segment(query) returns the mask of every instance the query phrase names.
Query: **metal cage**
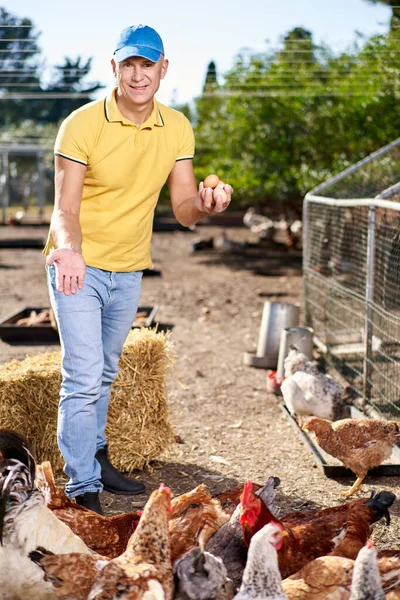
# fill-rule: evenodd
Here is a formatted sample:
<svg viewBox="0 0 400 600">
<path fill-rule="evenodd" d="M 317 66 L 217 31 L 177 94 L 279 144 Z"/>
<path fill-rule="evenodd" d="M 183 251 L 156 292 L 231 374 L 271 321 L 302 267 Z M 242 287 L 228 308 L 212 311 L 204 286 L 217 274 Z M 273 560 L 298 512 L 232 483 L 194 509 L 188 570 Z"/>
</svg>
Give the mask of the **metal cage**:
<svg viewBox="0 0 400 600">
<path fill-rule="evenodd" d="M 315 330 L 315 343 L 340 372 L 363 403 L 387 418 L 400 418 L 400 137 L 314 189 L 305 196 L 303 211 L 304 236 L 303 240 L 304 312 L 306 324 Z"/>
</svg>

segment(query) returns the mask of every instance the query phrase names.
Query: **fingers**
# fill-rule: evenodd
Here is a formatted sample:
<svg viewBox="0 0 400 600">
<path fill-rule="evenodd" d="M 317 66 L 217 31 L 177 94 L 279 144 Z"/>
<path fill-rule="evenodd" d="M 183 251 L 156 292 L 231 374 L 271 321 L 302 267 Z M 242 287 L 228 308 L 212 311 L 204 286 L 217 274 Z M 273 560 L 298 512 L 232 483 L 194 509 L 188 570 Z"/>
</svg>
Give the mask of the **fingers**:
<svg viewBox="0 0 400 600">
<path fill-rule="evenodd" d="M 84 275 L 78 275 L 77 278 L 77 283 L 78 289 L 83 289 L 84 283 Z"/>
<path fill-rule="evenodd" d="M 213 191 L 211 187 L 205 188 L 203 187 L 200 193 L 204 203 L 204 208 L 207 212 L 211 211 L 215 203 L 213 197 Z"/>
<path fill-rule="evenodd" d="M 67 275 L 63 273 L 62 268 L 55 263 L 56 271 L 56 288 L 58 292 L 63 293 L 68 296 L 71 294 L 76 294 L 78 289 L 83 289 L 84 283 L 84 275 L 77 276 L 73 276 Z"/>
<path fill-rule="evenodd" d="M 214 192 L 214 197 L 215 203 L 214 212 L 224 212 L 229 205 L 231 201 L 231 197 L 233 190 L 229 184 L 226 184 L 220 194 L 219 191 L 222 188 L 217 188 Z"/>
<path fill-rule="evenodd" d="M 61 270 L 57 264 L 56 262 L 55 267 L 55 276 L 56 288 L 58 292 L 63 292 L 64 290 L 64 276 Z"/>
</svg>

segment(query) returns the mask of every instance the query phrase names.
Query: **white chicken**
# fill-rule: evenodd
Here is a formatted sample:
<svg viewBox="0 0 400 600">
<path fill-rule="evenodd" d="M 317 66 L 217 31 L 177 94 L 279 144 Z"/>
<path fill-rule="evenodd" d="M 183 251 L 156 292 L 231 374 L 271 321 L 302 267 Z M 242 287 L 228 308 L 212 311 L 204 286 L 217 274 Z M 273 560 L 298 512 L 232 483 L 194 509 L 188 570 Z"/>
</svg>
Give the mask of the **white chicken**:
<svg viewBox="0 0 400 600">
<path fill-rule="evenodd" d="M 283 591 L 281 581 L 281 577 L 278 565 L 277 551 L 281 548 L 283 535 L 287 535 L 283 530 L 282 525 L 269 523 L 256 533 L 253 536 L 250 543 L 246 565 L 243 576 L 243 580 L 238 593 L 233 600 L 287 600 L 287 597 Z"/>
<path fill-rule="evenodd" d="M 0 600 L 24 600 L 31 598 L 37 600 L 54 600 L 56 596 L 50 583 L 44 581 L 42 570 L 30 560 L 28 554 L 38 546 L 45 546 L 51 551 L 57 553 L 92 553 L 83 541 L 78 537 L 46 507 L 44 497 L 40 491 L 34 487 L 31 469 L 16 459 L 7 459 L 0 462 Z"/>
<path fill-rule="evenodd" d="M 290 413 L 299 417 L 311 415 L 334 421 L 348 416 L 348 408 L 343 400 L 341 387 L 332 377 L 318 371 L 315 362 L 311 361 L 292 344 L 284 363 L 284 371 L 285 377 L 281 385 L 281 390 L 284 401 Z"/>
<path fill-rule="evenodd" d="M 254 207 L 249 207 L 243 217 L 243 224 L 251 230 L 251 232 L 260 234 L 260 237 L 265 238 L 272 239 L 273 232 L 274 228 L 274 224 L 271 219 L 263 215 L 256 213 Z"/>
</svg>

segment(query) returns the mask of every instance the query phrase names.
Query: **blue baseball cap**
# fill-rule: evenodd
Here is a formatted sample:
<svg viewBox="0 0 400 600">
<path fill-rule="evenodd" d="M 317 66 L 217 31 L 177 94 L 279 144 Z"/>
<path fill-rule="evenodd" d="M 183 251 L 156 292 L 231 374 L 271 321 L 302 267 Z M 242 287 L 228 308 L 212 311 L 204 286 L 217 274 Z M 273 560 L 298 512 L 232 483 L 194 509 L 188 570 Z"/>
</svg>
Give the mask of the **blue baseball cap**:
<svg viewBox="0 0 400 600">
<path fill-rule="evenodd" d="M 114 54 L 116 62 L 121 62 L 132 56 L 138 56 L 146 58 L 153 62 L 157 62 L 164 53 L 164 49 L 162 40 L 158 33 L 151 27 L 144 25 L 137 25 L 128 27 L 121 32 Z"/>
</svg>

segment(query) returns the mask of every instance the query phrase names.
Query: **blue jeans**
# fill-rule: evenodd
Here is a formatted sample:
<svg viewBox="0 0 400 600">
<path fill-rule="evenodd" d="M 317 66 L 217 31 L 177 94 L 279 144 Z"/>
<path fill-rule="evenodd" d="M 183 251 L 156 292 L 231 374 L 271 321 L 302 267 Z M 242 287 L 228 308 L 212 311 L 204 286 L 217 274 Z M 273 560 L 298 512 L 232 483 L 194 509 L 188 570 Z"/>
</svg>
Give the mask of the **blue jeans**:
<svg viewBox="0 0 400 600">
<path fill-rule="evenodd" d="M 103 486 L 100 481 L 100 466 L 94 454 L 106 445 L 105 430 L 111 385 L 117 376 L 119 360 L 124 343 L 133 323 L 137 310 L 141 288 L 142 272 L 113 272 L 87 267 L 83 290 L 68 296 L 57 291 L 55 285 L 55 266 L 51 265 L 47 270 L 50 299 L 58 325 L 62 352 L 62 380 L 58 418 L 58 444 L 65 461 L 64 471 L 69 478 L 65 491 L 70 498 L 84 493 L 101 491 Z"/>
</svg>

